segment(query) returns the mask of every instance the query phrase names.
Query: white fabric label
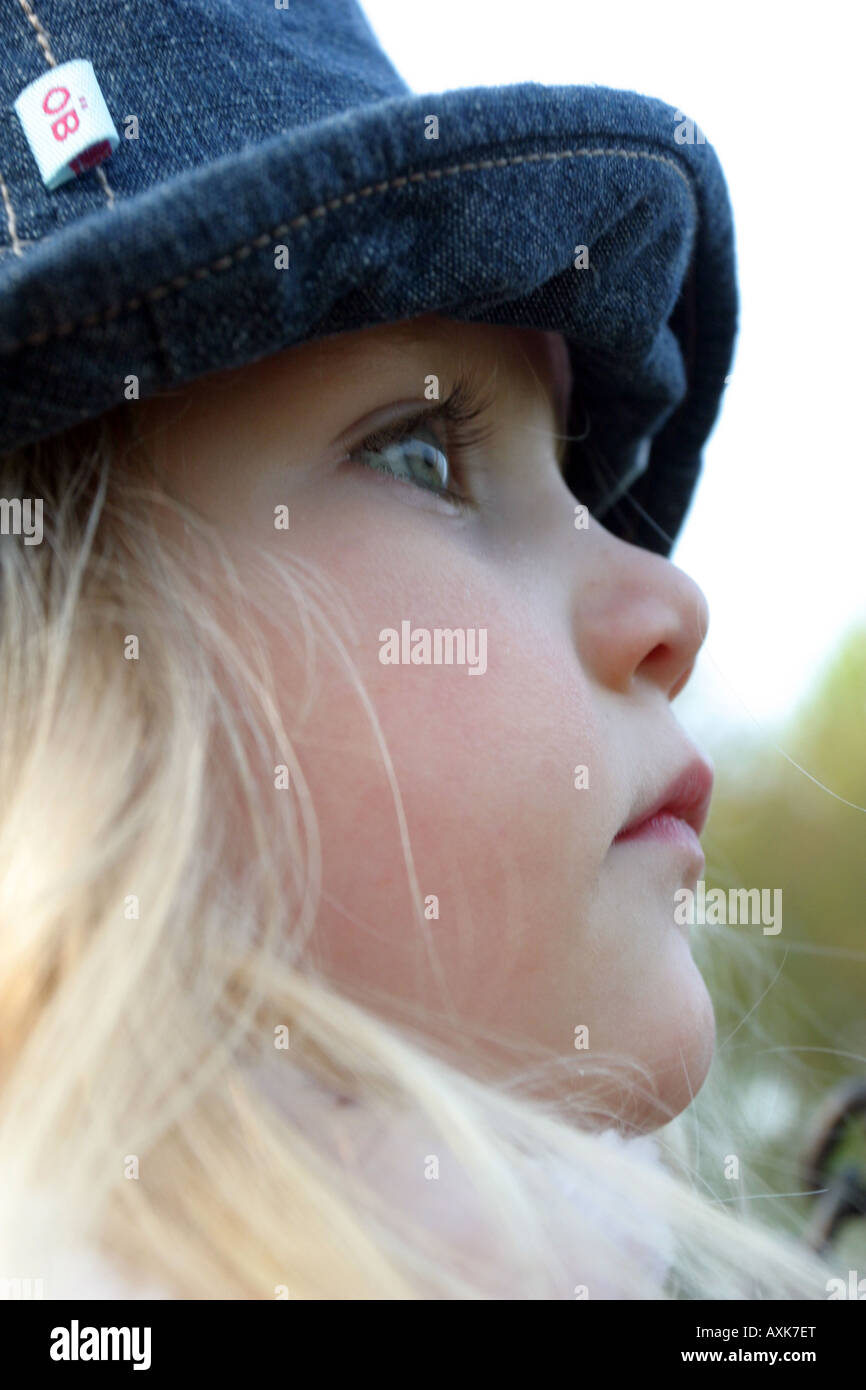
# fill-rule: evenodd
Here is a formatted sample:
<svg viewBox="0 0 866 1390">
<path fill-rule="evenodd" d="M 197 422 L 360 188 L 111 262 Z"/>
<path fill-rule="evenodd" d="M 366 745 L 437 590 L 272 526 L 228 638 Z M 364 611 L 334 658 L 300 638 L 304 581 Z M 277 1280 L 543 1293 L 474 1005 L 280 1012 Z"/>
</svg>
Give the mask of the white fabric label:
<svg viewBox="0 0 866 1390">
<path fill-rule="evenodd" d="M 108 158 L 120 140 L 89 60 L 77 59 L 51 68 L 24 88 L 15 101 L 14 105 L 46 188 L 53 190 Z"/>
</svg>

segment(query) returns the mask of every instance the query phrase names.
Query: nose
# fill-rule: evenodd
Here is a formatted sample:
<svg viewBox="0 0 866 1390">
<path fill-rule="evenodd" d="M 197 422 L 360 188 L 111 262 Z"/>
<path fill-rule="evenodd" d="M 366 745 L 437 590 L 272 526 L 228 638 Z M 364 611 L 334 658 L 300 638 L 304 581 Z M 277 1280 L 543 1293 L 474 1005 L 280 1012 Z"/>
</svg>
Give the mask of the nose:
<svg viewBox="0 0 866 1390">
<path fill-rule="evenodd" d="M 612 536 L 596 521 L 582 534 L 586 549 L 574 583 L 574 625 L 581 664 L 608 688 L 626 694 L 638 679 L 655 685 L 671 700 L 686 686 L 708 629 L 709 608 L 703 592 L 689 576 L 665 558 Z"/>
</svg>

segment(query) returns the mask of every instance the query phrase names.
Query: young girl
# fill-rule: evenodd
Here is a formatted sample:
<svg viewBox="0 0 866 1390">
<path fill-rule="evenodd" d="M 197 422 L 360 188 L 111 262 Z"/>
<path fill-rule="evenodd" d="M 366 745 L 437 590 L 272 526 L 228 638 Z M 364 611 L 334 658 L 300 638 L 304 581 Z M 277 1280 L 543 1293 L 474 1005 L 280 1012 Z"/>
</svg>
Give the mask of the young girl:
<svg viewBox="0 0 866 1390">
<path fill-rule="evenodd" d="M 825 1298 L 827 1271 L 806 1249 L 698 1190 L 665 1127 L 700 1091 L 714 1053 L 713 1007 L 675 912 L 675 894 L 699 879 L 712 773 L 670 709 L 691 674 L 708 627 L 699 588 L 665 558 L 722 385 L 731 340 L 718 330 L 725 289 L 699 322 L 683 308 L 720 267 L 692 271 L 658 184 L 640 194 L 589 158 L 570 174 L 597 210 L 633 200 L 634 219 L 587 237 L 592 282 L 575 279 L 569 242 L 560 279 L 532 270 L 550 296 L 535 302 L 519 271 L 548 251 L 520 243 L 495 299 L 467 208 L 437 204 L 461 294 L 425 300 L 401 261 L 399 284 L 384 273 L 406 251 L 398 201 L 365 234 L 327 227 L 328 247 L 353 246 L 361 299 L 342 283 L 325 314 L 310 248 L 292 285 L 311 315 L 306 331 L 290 333 L 272 236 L 265 254 L 282 345 L 265 352 L 267 313 L 198 250 L 181 275 L 138 268 L 140 295 L 113 286 L 87 315 L 79 258 L 79 302 L 23 322 L 19 286 L 50 283 L 59 268 L 19 242 L 5 286 L 6 420 L 2 497 L 42 501 L 43 543 L 3 536 L 0 611 L 3 699 L 0 931 L 2 1276 L 41 1278 L 45 1296 L 209 1298 Z M 285 21 L 309 27 L 308 61 L 329 72 L 337 34 L 360 74 L 380 54 L 359 13 L 341 3 Z M 606 155 L 634 154 L 657 103 L 577 88 L 586 118 L 635 119 Z M 651 468 L 635 439 L 682 397 L 685 370 L 690 392 Z M 90 213 L 90 231 L 108 246 L 106 220 L 127 236 L 124 207 Z M 677 183 L 674 129 L 647 177 Z M 58 382 L 69 350 L 80 376 L 49 401 L 33 376 Z M 503 157 L 540 199 L 525 143 Z M 142 311 L 155 315 L 163 367 L 138 338 Z M 489 125 L 516 108 L 505 91 L 487 95 Z M 384 238 L 375 288 L 362 265 L 375 237 Z M 685 283 L 689 291 L 640 300 L 635 287 Z M 261 276 L 252 248 L 221 268 Z M 164 21 L 145 5 L 141 45 Z M 565 301 L 573 332 L 556 328 Z"/>
</svg>

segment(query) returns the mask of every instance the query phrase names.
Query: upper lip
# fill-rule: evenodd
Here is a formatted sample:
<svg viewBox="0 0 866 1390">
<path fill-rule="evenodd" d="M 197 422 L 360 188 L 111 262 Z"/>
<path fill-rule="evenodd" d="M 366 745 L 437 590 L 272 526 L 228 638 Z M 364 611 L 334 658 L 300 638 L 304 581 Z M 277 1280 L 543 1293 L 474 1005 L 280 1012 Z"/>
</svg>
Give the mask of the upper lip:
<svg viewBox="0 0 866 1390">
<path fill-rule="evenodd" d="M 642 807 L 617 833 L 616 839 L 662 812 L 683 819 L 700 835 L 706 820 L 712 795 L 714 776 L 712 766 L 702 758 L 696 757 L 676 776 L 659 796 Z"/>
</svg>

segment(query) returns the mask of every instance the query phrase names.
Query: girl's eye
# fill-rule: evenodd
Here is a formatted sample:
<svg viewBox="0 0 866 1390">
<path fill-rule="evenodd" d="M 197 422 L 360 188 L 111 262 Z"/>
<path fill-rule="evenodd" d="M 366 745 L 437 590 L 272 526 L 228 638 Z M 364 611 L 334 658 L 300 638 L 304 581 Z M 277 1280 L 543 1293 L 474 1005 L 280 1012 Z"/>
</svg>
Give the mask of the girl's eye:
<svg viewBox="0 0 866 1390">
<path fill-rule="evenodd" d="M 388 425 L 365 438 L 345 459 L 425 490 L 459 511 L 474 506 L 468 482 L 468 454 L 491 440 L 495 429 L 494 407 L 496 400 L 495 380 L 491 380 L 484 390 L 472 376 L 460 375 L 450 395 L 443 400 L 415 412 L 412 416 Z"/>
<path fill-rule="evenodd" d="M 450 488 L 451 470 L 441 442 L 428 424 L 413 425 L 408 421 L 410 428 L 398 427 L 400 437 L 395 437 L 395 430 L 385 430 L 366 438 L 353 456 L 363 461 L 366 466 L 447 497 L 456 496 Z"/>
</svg>

